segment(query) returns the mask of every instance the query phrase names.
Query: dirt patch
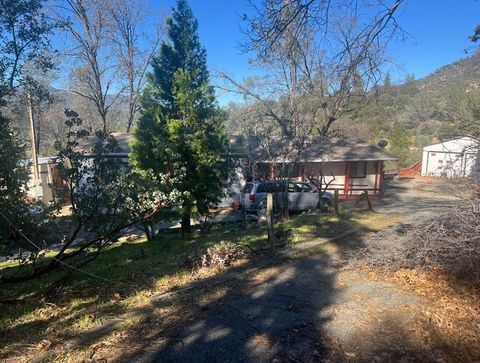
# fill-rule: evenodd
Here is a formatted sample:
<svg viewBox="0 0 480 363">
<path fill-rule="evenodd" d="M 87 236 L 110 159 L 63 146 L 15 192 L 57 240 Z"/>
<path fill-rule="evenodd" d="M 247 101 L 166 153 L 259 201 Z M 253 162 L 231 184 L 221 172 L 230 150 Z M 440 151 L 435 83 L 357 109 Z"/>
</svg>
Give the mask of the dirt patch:
<svg viewBox="0 0 480 363">
<path fill-rule="evenodd" d="M 133 356 L 124 352 L 115 358 L 124 361 L 134 360 L 147 361 L 169 361 L 186 362 L 194 355 L 198 362 L 217 361 L 243 361 L 312 362 L 324 359 L 351 361 L 390 361 L 402 358 L 406 361 L 422 360 L 433 361 L 439 357 L 451 358 L 453 353 L 427 349 L 437 347 L 432 343 L 418 343 L 418 332 L 429 331 L 424 324 L 428 320 L 422 311 L 428 311 L 430 300 L 393 280 L 383 280 L 364 271 L 341 270 L 326 256 L 317 256 L 297 260 L 287 264 L 256 272 L 239 285 L 218 287 L 210 293 L 204 292 L 196 299 L 191 296 L 170 303 L 180 307 L 177 313 L 190 306 L 196 306 L 200 309 L 189 309 L 188 317 L 179 317 L 178 321 L 168 327 L 159 320 L 159 326 L 148 328 L 162 331 L 161 337 L 145 342 L 143 346 L 135 346 L 142 354 Z M 155 334 L 143 334 L 142 337 L 155 336 Z M 148 353 L 142 350 L 149 346 Z"/>
<path fill-rule="evenodd" d="M 423 302 L 419 296 L 391 283 L 369 279 L 365 273 L 346 271 L 338 275 L 337 289 L 342 292 L 336 297 L 336 302 L 323 312 L 331 318 L 325 326 L 325 332 L 331 342 L 335 342 L 334 346 L 342 347 L 345 357 L 354 357 L 362 361 L 373 359 L 375 355 L 392 358 L 392 351 L 397 354 L 406 352 L 401 347 L 406 345 L 413 346 L 408 333 L 408 328 L 411 324 L 417 311 L 422 308 Z M 342 351 L 332 350 L 330 353 L 338 356 Z"/>
</svg>

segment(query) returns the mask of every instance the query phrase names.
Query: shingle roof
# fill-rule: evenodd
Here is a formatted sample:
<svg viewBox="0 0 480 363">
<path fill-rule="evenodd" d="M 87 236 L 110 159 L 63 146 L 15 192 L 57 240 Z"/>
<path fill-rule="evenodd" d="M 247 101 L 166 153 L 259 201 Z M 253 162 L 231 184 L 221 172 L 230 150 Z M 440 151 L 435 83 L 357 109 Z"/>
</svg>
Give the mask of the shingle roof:
<svg viewBox="0 0 480 363">
<path fill-rule="evenodd" d="M 134 139 L 133 134 L 123 133 L 112 133 L 111 135 L 115 138 L 118 143 L 118 151 L 114 154 L 119 155 L 128 155 L 130 149 L 129 145 Z M 81 140 L 77 148 L 78 151 L 83 151 L 89 153 L 93 148 L 98 139 L 95 135 L 90 135 L 86 138 Z"/>
<path fill-rule="evenodd" d="M 361 140 L 355 139 L 339 138 L 337 139 L 331 139 L 325 142 L 320 142 L 314 143 L 305 151 L 304 158 L 305 161 L 330 162 L 337 161 L 353 161 L 392 160 L 394 161 L 400 159 L 390 154 L 378 146 L 367 143 Z"/>
<path fill-rule="evenodd" d="M 300 159 L 304 162 L 319 162 L 350 161 L 392 160 L 395 161 L 400 159 L 390 154 L 380 147 L 370 144 L 358 139 L 346 138 L 333 138 L 326 140 L 318 140 L 313 142 L 305 150 L 295 154 L 294 160 Z M 274 160 L 277 162 L 288 161 L 289 156 L 279 157 L 272 157 L 271 154 L 281 155 L 284 153 L 272 151 L 272 148 L 279 150 L 283 147 L 280 142 L 276 144 L 270 140 L 270 148 L 269 152 L 262 147 L 260 141 L 254 138 L 247 141 L 244 136 L 230 142 L 230 149 L 235 151 L 234 153 L 238 155 L 242 154 L 246 157 L 250 157 L 257 161 L 270 162 Z"/>
</svg>

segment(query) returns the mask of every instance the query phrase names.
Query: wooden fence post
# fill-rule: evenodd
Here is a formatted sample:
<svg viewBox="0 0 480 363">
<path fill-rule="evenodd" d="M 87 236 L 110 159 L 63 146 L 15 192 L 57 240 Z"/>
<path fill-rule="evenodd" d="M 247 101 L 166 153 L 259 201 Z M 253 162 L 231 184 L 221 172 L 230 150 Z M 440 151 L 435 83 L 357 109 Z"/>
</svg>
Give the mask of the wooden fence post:
<svg viewBox="0 0 480 363">
<path fill-rule="evenodd" d="M 266 212 L 267 226 L 268 236 L 269 242 L 273 243 L 274 239 L 273 222 L 273 197 L 272 193 L 267 193 L 267 207 Z"/>
<path fill-rule="evenodd" d="M 338 203 L 339 205 L 339 193 L 338 189 L 335 189 L 334 192 L 334 202 L 333 200 L 334 212 L 335 216 L 338 216 L 339 214 Z"/>
<path fill-rule="evenodd" d="M 367 190 L 364 191 L 365 198 L 367 202 L 368 208 L 371 211 L 373 211 L 373 207 L 369 198 L 369 195 Z"/>
</svg>

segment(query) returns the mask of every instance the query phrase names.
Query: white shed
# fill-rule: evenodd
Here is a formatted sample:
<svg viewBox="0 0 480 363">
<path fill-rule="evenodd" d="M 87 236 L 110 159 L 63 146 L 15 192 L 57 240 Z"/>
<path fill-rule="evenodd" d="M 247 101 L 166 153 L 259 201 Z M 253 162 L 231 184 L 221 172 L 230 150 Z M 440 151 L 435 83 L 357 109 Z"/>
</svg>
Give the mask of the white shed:
<svg viewBox="0 0 480 363">
<path fill-rule="evenodd" d="M 423 148 L 422 166 L 421 175 L 426 176 L 466 177 L 471 177 L 473 173 L 476 157 L 480 142 L 478 140 L 468 137 L 463 137 L 427 146 Z"/>
</svg>

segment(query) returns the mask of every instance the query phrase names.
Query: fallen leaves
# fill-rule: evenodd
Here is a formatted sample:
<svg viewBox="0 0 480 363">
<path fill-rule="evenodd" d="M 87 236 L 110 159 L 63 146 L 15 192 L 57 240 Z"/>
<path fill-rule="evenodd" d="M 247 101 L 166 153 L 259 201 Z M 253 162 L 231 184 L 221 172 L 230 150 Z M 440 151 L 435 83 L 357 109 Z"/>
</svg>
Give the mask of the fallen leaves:
<svg viewBox="0 0 480 363">
<path fill-rule="evenodd" d="M 36 348 L 40 351 L 45 351 L 49 349 L 51 347 L 52 343 L 51 341 L 47 339 L 42 339 L 36 346 Z"/>
<path fill-rule="evenodd" d="M 368 276 L 374 280 L 380 280 L 394 283 L 423 297 L 425 304 L 424 310 L 419 314 L 419 318 L 412 322 L 413 326 L 411 330 L 413 335 L 423 344 L 425 349 L 432 350 L 436 347 L 440 347 L 452 357 L 462 360 L 480 357 L 480 307 L 478 301 L 480 301 L 480 289 L 479 282 L 474 279 L 470 281 L 457 280 L 441 268 L 433 268 L 429 270 L 419 269 L 401 269 L 396 271 L 368 269 Z"/>
</svg>

